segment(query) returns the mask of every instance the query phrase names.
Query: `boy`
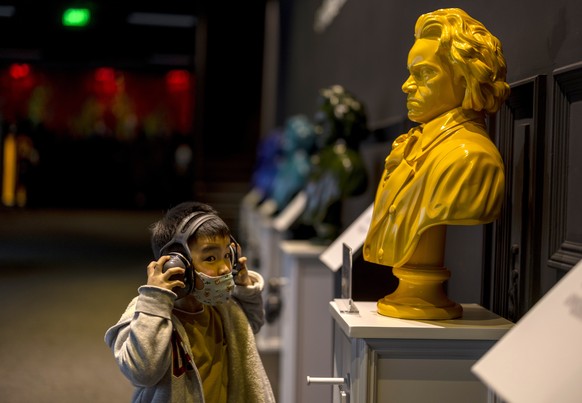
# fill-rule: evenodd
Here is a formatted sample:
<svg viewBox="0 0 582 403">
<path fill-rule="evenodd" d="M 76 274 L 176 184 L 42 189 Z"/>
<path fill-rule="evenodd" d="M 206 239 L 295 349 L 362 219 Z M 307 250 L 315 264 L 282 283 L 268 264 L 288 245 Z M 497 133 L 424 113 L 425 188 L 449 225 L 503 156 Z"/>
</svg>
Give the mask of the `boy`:
<svg viewBox="0 0 582 403">
<path fill-rule="evenodd" d="M 147 284 L 138 288 L 139 295 L 132 300 L 117 324 L 106 331 L 105 340 L 113 352 L 120 369 L 135 387 L 133 402 L 275 402 L 272 390 L 257 350 L 254 337 L 265 321 L 261 293 L 264 283 L 260 274 L 246 269 L 246 257 L 237 257 L 240 248 L 234 241 L 227 226 L 212 207 L 198 202 L 185 202 L 169 210 L 163 218 L 151 226 L 151 240 L 155 258 L 147 267 Z M 233 278 L 233 268 L 236 264 L 240 268 Z"/>
</svg>

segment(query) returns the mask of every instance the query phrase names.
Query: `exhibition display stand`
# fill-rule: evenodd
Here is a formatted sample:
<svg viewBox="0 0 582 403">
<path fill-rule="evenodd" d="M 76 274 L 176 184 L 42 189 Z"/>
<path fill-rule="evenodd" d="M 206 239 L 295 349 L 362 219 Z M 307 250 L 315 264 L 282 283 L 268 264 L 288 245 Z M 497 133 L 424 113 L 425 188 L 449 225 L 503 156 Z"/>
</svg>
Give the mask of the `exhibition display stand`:
<svg viewBox="0 0 582 403">
<path fill-rule="evenodd" d="M 316 374 L 332 374 L 333 348 L 331 342 L 333 335 L 333 323 L 328 311 L 328 305 L 334 294 L 334 274 L 319 259 L 319 255 L 325 250 L 325 246 L 314 244 L 308 241 L 294 240 L 283 240 L 280 244 L 282 259 L 282 274 L 286 281 L 282 289 L 283 304 L 280 321 L 281 327 L 280 372 L 280 391 L 278 403 L 316 402 L 330 402 L 332 398 L 331 388 L 311 386 L 306 383 L 306 376 Z"/>
<path fill-rule="evenodd" d="M 353 301 L 359 313 L 342 313 L 336 302 L 332 301 L 328 305 L 334 324 L 334 382 L 338 387 L 332 387 L 335 402 L 353 402 L 412 403 L 428 401 L 436 403 L 497 402 L 497 397 L 471 372 L 471 368 L 514 324 L 476 304 L 463 304 L 463 318 L 448 320 L 410 320 L 387 317 L 377 313 L 376 302 L 365 302 Z"/>
<path fill-rule="evenodd" d="M 265 301 L 268 299 L 269 281 L 281 278 L 281 261 L 279 248 L 279 244 L 284 235 L 273 226 L 273 219 L 269 217 L 264 217 L 257 213 L 255 225 L 258 229 L 259 249 L 259 258 L 260 270 L 265 282 L 263 297 Z M 272 323 L 265 323 L 263 327 L 256 337 L 259 350 L 263 352 L 279 352 L 281 341 L 281 328 L 280 319 L 276 318 Z"/>
</svg>

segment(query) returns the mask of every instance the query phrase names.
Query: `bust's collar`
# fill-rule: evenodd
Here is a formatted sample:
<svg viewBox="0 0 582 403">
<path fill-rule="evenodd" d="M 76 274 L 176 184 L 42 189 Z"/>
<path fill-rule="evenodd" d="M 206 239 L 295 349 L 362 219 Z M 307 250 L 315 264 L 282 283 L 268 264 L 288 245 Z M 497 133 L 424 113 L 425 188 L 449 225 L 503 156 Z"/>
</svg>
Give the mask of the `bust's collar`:
<svg viewBox="0 0 582 403">
<path fill-rule="evenodd" d="M 459 107 L 449 111 L 439 116 L 427 123 L 420 126 L 422 133 L 420 137 L 422 150 L 424 150 L 444 133 L 453 128 L 469 121 L 475 121 L 476 124 L 484 125 L 484 113 Z"/>
</svg>

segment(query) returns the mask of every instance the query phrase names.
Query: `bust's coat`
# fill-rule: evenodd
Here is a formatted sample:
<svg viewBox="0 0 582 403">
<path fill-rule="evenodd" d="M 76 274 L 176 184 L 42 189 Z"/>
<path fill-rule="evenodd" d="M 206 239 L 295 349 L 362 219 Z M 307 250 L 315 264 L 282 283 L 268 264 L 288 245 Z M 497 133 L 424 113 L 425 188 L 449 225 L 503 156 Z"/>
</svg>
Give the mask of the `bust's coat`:
<svg viewBox="0 0 582 403">
<path fill-rule="evenodd" d="M 374 203 L 373 214 L 363 249 L 365 260 L 387 266 L 399 267 L 405 264 L 413 254 L 423 232 L 436 225 L 473 225 L 491 222 L 498 217 L 502 203 L 504 188 L 504 165 L 498 150 L 487 134 L 483 112 L 456 108 L 400 136 L 394 141 L 391 152 L 386 159 L 384 174 L 379 183 Z"/>
</svg>

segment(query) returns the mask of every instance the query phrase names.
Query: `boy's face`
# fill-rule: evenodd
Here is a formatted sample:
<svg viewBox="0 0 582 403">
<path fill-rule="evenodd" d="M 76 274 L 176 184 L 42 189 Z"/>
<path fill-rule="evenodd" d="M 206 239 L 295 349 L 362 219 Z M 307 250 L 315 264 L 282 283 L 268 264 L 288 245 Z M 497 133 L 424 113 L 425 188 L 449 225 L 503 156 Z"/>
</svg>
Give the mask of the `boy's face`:
<svg viewBox="0 0 582 403">
<path fill-rule="evenodd" d="M 232 271 L 232 252 L 230 247 L 231 241 L 229 237 L 215 237 L 209 238 L 203 237 L 195 240 L 189 243 L 189 247 L 192 259 L 192 263 L 194 268 L 197 272 L 201 272 L 209 276 L 219 276 L 227 274 Z"/>
</svg>

